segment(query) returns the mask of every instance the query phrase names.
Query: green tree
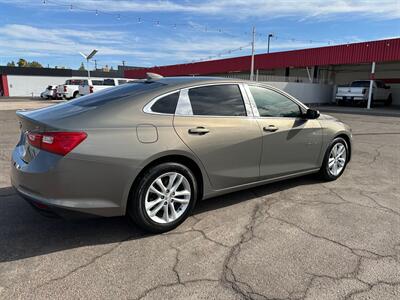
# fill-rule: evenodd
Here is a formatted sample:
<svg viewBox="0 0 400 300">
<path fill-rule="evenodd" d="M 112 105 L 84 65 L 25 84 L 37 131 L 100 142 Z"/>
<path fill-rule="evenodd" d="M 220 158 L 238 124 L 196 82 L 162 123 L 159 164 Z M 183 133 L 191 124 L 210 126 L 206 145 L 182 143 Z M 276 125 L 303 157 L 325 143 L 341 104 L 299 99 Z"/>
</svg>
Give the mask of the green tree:
<svg viewBox="0 0 400 300">
<path fill-rule="evenodd" d="M 15 67 L 16 66 L 14 61 L 9 62 L 7 63 L 7 67 Z"/>
<path fill-rule="evenodd" d="M 84 65 L 83 62 L 82 62 L 78 70 L 83 71 L 85 71 L 86 70 Z"/>
<path fill-rule="evenodd" d="M 43 67 L 40 63 L 36 61 L 31 61 L 33 62 L 29 62 L 27 66 L 29 67 L 38 68 L 43 68 Z"/>
<path fill-rule="evenodd" d="M 28 63 L 25 59 L 21 58 L 20 58 L 17 63 L 18 67 L 27 67 Z"/>
</svg>

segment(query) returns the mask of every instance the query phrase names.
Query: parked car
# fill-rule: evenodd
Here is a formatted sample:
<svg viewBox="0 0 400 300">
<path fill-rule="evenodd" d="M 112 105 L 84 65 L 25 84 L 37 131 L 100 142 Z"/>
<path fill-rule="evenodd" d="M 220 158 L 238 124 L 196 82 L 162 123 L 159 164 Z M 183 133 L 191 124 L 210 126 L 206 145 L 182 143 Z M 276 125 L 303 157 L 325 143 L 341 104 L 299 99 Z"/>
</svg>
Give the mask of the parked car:
<svg viewBox="0 0 400 300">
<path fill-rule="evenodd" d="M 57 95 L 55 94 L 57 93 L 56 90 L 57 86 L 53 85 L 50 85 L 46 87 L 45 91 L 43 91 L 40 95 L 41 98 L 44 99 L 56 99 Z"/>
<path fill-rule="evenodd" d="M 69 100 L 77 97 L 79 93 L 79 87 L 83 82 L 86 79 L 70 79 L 66 80 L 65 84 L 59 85 L 57 87 L 57 97 L 61 99 L 65 99 Z"/>
<path fill-rule="evenodd" d="M 132 80 L 117 78 L 112 78 L 110 79 L 92 79 L 84 80 L 80 86 L 79 87 L 79 95 L 82 96 L 90 94 L 99 91 L 115 86 L 116 86 L 127 83 L 128 82 Z"/>
<path fill-rule="evenodd" d="M 320 114 L 279 89 L 260 83 L 218 78 L 198 77 L 176 77 L 153 79 L 119 86 L 57 105 L 37 110 L 17 112 L 21 126 L 21 137 L 12 155 L 11 182 L 18 192 L 38 209 L 62 215 L 73 212 L 109 217 L 127 215 L 142 228 L 152 232 L 163 232 L 173 229 L 188 217 L 197 201 L 228 193 L 285 179 L 318 172 L 324 180 L 335 180 L 342 175 L 351 157 L 352 135 L 349 126 L 332 117 Z"/>
<path fill-rule="evenodd" d="M 354 81 L 347 87 L 337 87 L 336 99 L 339 104 L 351 103 L 352 104 L 361 104 L 366 105 L 369 97 L 370 80 L 357 80 L 359 81 Z M 392 94 L 389 86 L 385 85 L 384 81 L 376 80 L 373 84 L 371 103 L 381 101 L 387 106 L 391 105 L 392 101 Z"/>
</svg>

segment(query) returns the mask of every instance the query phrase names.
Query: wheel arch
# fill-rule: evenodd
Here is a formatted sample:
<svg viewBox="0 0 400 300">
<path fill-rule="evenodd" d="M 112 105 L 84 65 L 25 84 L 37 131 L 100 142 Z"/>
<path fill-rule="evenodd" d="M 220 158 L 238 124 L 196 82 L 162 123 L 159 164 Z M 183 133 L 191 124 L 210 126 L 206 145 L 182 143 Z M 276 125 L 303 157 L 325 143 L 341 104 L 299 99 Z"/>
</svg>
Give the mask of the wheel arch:
<svg viewBox="0 0 400 300">
<path fill-rule="evenodd" d="M 181 154 L 167 154 L 169 155 L 162 156 L 152 160 L 145 165 L 137 175 L 131 185 L 130 189 L 126 203 L 125 210 L 128 206 L 128 203 L 133 192 L 139 183 L 140 179 L 145 172 L 154 166 L 158 165 L 162 163 L 172 162 L 179 163 L 185 166 L 190 169 L 193 173 L 196 179 L 198 186 L 198 200 L 202 199 L 204 192 L 204 180 L 203 173 L 196 161 L 189 157 Z"/>
</svg>

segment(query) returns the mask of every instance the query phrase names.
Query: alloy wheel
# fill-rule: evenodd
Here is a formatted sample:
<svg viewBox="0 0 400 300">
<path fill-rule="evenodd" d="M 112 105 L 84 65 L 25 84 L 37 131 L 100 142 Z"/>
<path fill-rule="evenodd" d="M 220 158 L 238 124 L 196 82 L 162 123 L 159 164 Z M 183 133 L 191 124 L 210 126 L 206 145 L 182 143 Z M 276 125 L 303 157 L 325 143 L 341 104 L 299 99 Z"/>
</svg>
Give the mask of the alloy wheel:
<svg viewBox="0 0 400 300">
<path fill-rule="evenodd" d="M 188 208 L 191 197 L 191 188 L 188 180 L 182 174 L 175 172 L 169 172 L 161 175 L 154 180 L 147 190 L 145 200 L 145 209 L 148 216 L 151 220 L 157 223 L 164 224 L 172 222 L 178 219 Z"/>
<path fill-rule="evenodd" d="M 332 148 L 329 155 L 328 164 L 328 169 L 330 174 L 334 176 L 338 176 L 342 171 L 344 168 L 346 163 L 347 153 L 346 147 L 343 143 L 339 142 L 332 147 Z"/>
</svg>

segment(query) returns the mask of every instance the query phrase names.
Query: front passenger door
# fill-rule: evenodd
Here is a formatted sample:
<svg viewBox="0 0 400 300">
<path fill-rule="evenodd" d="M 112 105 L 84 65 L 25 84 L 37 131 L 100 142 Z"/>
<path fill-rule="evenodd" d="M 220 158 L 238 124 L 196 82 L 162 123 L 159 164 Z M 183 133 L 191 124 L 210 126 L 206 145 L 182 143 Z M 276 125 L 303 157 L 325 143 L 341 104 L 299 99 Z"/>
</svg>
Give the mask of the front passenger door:
<svg viewBox="0 0 400 300">
<path fill-rule="evenodd" d="M 311 120 L 303 118 L 303 113 L 299 105 L 290 98 L 276 90 L 261 86 L 253 85 L 249 85 L 248 88 L 253 99 L 259 115 L 257 119 L 263 135 L 262 142 L 262 154 L 260 166 L 260 173 L 261 179 L 265 179 L 277 177 L 318 168 L 318 163 L 322 145 L 322 130 L 318 120 Z"/>
</svg>

